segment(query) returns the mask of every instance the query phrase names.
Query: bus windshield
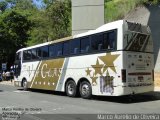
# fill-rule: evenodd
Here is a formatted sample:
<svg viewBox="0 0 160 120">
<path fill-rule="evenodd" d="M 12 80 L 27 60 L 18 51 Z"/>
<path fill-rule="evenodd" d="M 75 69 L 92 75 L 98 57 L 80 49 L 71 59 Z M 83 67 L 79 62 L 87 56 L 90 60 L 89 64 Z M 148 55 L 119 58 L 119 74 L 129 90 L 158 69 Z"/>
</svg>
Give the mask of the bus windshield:
<svg viewBox="0 0 160 120">
<path fill-rule="evenodd" d="M 21 52 L 17 52 L 19 53 L 16 53 L 14 66 L 15 66 L 15 76 L 16 76 L 20 75 L 21 67 Z"/>
</svg>

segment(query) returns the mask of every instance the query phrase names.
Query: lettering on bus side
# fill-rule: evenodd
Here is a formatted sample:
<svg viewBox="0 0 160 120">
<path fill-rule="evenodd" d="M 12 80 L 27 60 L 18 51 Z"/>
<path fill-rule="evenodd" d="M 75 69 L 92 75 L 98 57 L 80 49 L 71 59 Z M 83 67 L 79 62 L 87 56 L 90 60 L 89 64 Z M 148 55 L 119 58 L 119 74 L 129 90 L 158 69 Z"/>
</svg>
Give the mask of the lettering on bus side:
<svg viewBox="0 0 160 120">
<path fill-rule="evenodd" d="M 31 88 L 45 89 L 48 90 L 55 90 L 57 86 L 59 80 L 60 80 L 62 68 L 64 63 L 64 58 L 60 58 L 62 59 L 55 59 L 42 61 L 37 68 L 34 76 L 32 80 Z"/>
<path fill-rule="evenodd" d="M 52 68 L 48 69 L 48 66 L 45 62 L 42 66 L 41 71 L 41 76 L 42 78 L 51 77 L 60 76 L 61 72 L 61 69 L 56 68 Z M 46 70 L 47 68 L 47 72 Z"/>
</svg>

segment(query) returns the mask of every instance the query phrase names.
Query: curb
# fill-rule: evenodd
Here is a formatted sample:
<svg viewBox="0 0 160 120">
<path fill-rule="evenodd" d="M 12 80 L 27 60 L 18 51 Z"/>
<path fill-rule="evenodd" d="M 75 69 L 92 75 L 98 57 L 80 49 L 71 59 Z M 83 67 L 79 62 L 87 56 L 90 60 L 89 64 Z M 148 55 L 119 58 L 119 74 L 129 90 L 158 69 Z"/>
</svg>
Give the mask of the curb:
<svg viewBox="0 0 160 120">
<path fill-rule="evenodd" d="M 1 82 L 0 83 L 0 84 L 5 85 L 9 85 L 14 86 L 14 81 L 10 82 L 12 81 L 3 81 Z"/>
</svg>

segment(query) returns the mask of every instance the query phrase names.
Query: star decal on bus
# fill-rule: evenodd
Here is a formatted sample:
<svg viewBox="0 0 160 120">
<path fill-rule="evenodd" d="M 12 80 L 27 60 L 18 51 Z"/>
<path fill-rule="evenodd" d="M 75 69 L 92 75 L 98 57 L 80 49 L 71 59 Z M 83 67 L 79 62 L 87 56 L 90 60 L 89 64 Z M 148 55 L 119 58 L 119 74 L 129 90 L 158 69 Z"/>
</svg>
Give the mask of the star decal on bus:
<svg viewBox="0 0 160 120">
<path fill-rule="evenodd" d="M 93 86 L 97 85 L 97 81 L 96 81 L 99 76 L 101 76 L 106 77 L 105 82 L 105 86 L 111 86 L 112 84 L 112 80 L 113 82 L 114 77 L 109 75 L 109 69 L 116 73 L 116 69 L 114 63 L 114 61 L 118 58 L 119 54 L 113 55 L 110 53 L 106 53 L 106 55 L 104 56 L 99 56 L 96 61 L 96 64 L 90 66 L 93 67 L 89 69 L 89 66 L 85 71 L 86 73 L 88 77 L 89 75 L 92 80 L 92 84 Z M 91 76 L 91 73 L 93 73 L 93 76 Z"/>
<path fill-rule="evenodd" d="M 104 56 L 99 56 L 99 60 L 100 58 L 101 62 L 102 60 L 105 65 L 104 70 L 103 68 L 103 73 L 109 68 L 116 73 L 116 70 L 114 65 L 114 61 L 118 58 L 119 54 L 115 55 L 111 55 L 111 53 L 108 53 Z"/>
<path fill-rule="evenodd" d="M 103 64 L 99 64 L 99 60 L 97 58 L 96 65 L 91 65 L 95 71 L 95 75 L 99 74 L 102 75 L 102 71 L 101 70 L 104 65 Z"/>
<path fill-rule="evenodd" d="M 87 74 L 87 76 L 90 76 L 91 71 L 88 67 L 87 70 L 85 70 Z"/>
<path fill-rule="evenodd" d="M 93 86 L 97 85 L 97 80 L 98 76 L 97 78 L 95 75 L 94 73 L 93 77 L 89 77 L 92 79 L 92 84 Z"/>
</svg>

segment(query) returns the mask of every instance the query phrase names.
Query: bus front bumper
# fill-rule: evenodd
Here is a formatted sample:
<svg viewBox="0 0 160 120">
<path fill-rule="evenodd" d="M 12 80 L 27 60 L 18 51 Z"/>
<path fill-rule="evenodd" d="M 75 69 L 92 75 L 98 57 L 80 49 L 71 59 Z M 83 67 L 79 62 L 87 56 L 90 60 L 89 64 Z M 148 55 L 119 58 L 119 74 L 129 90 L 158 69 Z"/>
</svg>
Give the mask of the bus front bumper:
<svg viewBox="0 0 160 120">
<path fill-rule="evenodd" d="M 14 81 L 14 86 L 17 87 L 21 87 L 21 81 Z"/>
</svg>

